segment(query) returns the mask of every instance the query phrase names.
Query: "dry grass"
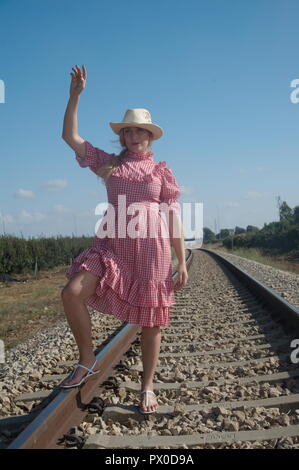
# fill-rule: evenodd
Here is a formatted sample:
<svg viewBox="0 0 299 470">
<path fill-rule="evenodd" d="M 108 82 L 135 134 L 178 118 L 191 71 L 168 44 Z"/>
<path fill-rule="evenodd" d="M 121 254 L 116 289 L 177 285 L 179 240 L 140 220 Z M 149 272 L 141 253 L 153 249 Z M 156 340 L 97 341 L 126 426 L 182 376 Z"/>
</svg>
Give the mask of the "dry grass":
<svg viewBox="0 0 299 470">
<path fill-rule="evenodd" d="M 299 264 L 298 260 L 290 260 L 287 255 L 283 256 L 265 256 L 259 249 L 255 248 L 250 248 L 246 249 L 242 248 L 234 249 L 233 251 L 228 249 L 219 243 L 216 244 L 209 244 L 202 247 L 212 250 L 216 250 L 224 253 L 237 255 L 238 256 L 258 262 L 279 269 L 297 274 L 299 274 Z"/>
<path fill-rule="evenodd" d="M 6 349 L 10 349 L 20 343 L 33 336 L 44 328 L 56 323 L 57 321 L 65 318 L 61 296 L 61 291 L 67 282 L 65 274 L 68 266 L 60 266 L 47 271 L 42 271 L 38 273 L 37 280 L 31 275 L 17 275 L 11 276 L 17 279 L 29 278 L 27 282 L 0 282 L 0 338 L 4 341 Z"/>
</svg>

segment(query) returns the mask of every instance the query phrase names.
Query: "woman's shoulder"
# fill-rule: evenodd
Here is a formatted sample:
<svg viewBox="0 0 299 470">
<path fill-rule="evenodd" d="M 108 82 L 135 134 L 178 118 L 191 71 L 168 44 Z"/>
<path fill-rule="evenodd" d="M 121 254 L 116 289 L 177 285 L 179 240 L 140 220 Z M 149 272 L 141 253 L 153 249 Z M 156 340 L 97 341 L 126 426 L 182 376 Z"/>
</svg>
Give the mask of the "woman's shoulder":
<svg viewBox="0 0 299 470">
<path fill-rule="evenodd" d="M 172 170 L 167 166 L 167 162 L 165 161 L 160 161 L 162 162 L 157 162 L 154 168 L 154 173 L 158 175 L 168 179 L 174 177 Z"/>
<path fill-rule="evenodd" d="M 110 158 L 116 154 L 108 153 L 100 148 L 95 146 L 89 141 L 85 139 L 84 143 L 85 147 L 85 152 L 80 152 L 80 153 L 75 150 L 76 159 L 81 167 L 88 167 L 97 174 L 98 169 L 103 165 L 110 160 Z"/>
</svg>

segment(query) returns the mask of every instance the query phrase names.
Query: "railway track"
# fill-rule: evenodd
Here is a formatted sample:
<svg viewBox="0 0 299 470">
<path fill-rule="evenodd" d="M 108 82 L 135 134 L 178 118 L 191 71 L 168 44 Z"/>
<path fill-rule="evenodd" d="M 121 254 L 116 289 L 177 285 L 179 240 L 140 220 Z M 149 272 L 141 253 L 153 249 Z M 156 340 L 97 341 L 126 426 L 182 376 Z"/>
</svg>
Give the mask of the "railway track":
<svg viewBox="0 0 299 470">
<path fill-rule="evenodd" d="M 231 253 L 224 253 L 216 251 L 216 255 L 218 253 L 233 264 L 245 271 L 266 286 L 273 290 L 290 303 L 299 309 L 299 276 L 294 273 L 279 269 L 250 260 L 235 255 Z"/>
<path fill-rule="evenodd" d="M 299 370 L 291 355 L 294 351 L 290 343 L 299 336 L 298 309 L 226 260 L 207 250 L 188 250 L 189 279 L 187 286 L 176 294 L 176 303 L 173 307 L 170 327 L 162 330 L 161 353 L 155 381 L 155 389 L 160 407 L 155 415 L 141 415 L 137 410 L 138 393 L 140 389 L 141 363 L 139 328 L 134 325 L 124 325 L 101 347 L 97 354 L 103 372 L 78 388 L 65 391 L 56 387 L 46 399 L 48 403 L 30 423 L 7 448 L 54 448 L 58 447 L 93 448 L 208 448 L 226 447 L 273 448 L 287 447 L 296 448 L 299 444 Z M 65 376 L 56 376 L 58 382 L 64 380 Z"/>
<path fill-rule="evenodd" d="M 80 387 L 68 390 L 60 389 L 59 384 L 70 374 L 52 374 L 41 378 L 41 383 L 54 382 L 59 382 L 50 393 L 48 389 L 21 395 L 16 400 L 23 403 L 36 401 L 36 405 L 29 415 L 11 417 L 0 420 L 0 433 L 6 437 L 6 443 L 0 447 L 9 449 L 24 448 L 57 448 L 64 434 L 71 439 L 67 433 L 72 426 L 80 424 L 89 411 L 96 408 L 99 414 L 103 408 L 103 401 L 94 399 L 99 392 L 99 385 L 104 384 L 109 386 L 113 381 L 114 367 L 119 363 L 126 352 L 130 355 L 133 351 L 128 351 L 140 332 L 140 326 L 124 323 L 97 347 L 95 352 L 101 372 Z M 193 256 L 191 250 L 186 250 L 186 258 L 187 268 L 191 264 Z M 57 364 L 61 366 L 71 366 L 77 361 L 70 361 Z M 9 437 L 18 433 L 17 437 L 8 446 Z M 173 271 L 173 281 L 177 280 L 177 272 Z"/>
</svg>

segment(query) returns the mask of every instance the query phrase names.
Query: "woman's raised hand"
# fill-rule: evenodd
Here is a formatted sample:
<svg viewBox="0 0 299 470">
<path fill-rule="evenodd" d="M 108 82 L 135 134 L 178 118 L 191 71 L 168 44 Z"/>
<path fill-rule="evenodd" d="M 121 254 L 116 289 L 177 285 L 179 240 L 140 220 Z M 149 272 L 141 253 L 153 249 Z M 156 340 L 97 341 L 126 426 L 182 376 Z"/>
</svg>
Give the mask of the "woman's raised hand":
<svg viewBox="0 0 299 470">
<path fill-rule="evenodd" d="M 70 88 L 70 96 L 78 96 L 86 86 L 86 77 L 87 79 L 86 69 L 84 65 L 82 65 L 82 73 L 80 69 L 77 65 L 71 69 L 75 72 L 69 74 L 72 76 Z"/>
</svg>

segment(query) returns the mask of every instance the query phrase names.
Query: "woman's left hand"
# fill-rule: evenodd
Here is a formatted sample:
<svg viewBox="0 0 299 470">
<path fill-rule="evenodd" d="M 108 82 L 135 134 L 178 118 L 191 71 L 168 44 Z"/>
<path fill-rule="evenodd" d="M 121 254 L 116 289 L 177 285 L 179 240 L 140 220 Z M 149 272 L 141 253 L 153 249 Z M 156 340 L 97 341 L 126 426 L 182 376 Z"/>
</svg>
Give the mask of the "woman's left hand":
<svg viewBox="0 0 299 470">
<path fill-rule="evenodd" d="M 179 263 L 177 269 L 178 274 L 178 278 L 176 283 L 174 287 L 174 290 L 179 290 L 186 286 L 188 279 L 188 274 L 187 270 L 186 265 L 185 263 Z"/>
</svg>

